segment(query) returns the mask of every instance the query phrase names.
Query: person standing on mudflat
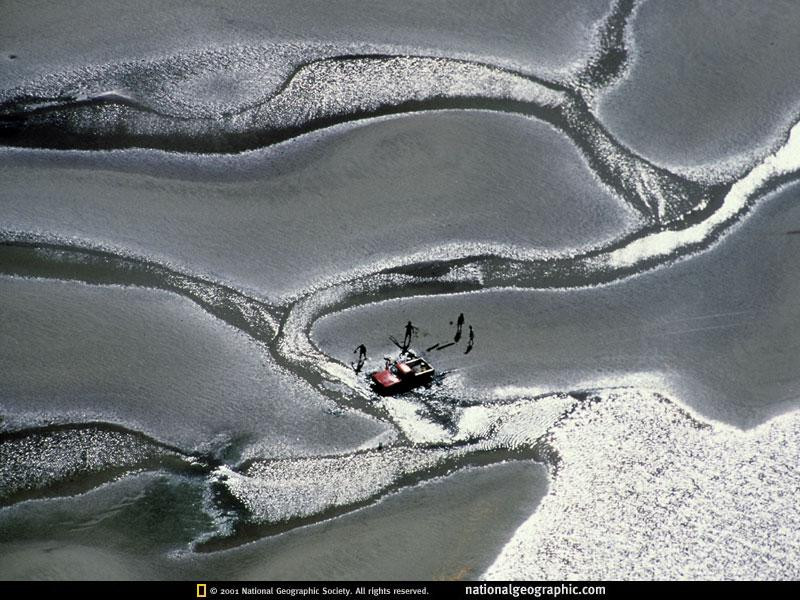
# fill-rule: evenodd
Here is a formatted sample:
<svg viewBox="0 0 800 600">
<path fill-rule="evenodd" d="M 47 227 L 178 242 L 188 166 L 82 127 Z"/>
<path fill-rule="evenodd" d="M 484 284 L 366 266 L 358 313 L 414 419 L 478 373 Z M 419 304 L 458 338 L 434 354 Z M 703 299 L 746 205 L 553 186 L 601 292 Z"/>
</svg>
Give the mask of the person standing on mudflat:
<svg viewBox="0 0 800 600">
<path fill-rule="evenodd" d="M 361 344 L 354 349 L 353 353 L 358 353 L 357 363 L 354 365 L 351 363 L 356 373 L 360 372 L 366 360 L 367 356 L 367 350 L 365 344 Z"/>
<path fill-rule="evenodd" d="M 468 343 L 464 354 L 468 354 L 472 349 L 474 344 L 474 333 L 473 328 L 470 324 L 469 328 L 468 341 Z"/>
</svg>

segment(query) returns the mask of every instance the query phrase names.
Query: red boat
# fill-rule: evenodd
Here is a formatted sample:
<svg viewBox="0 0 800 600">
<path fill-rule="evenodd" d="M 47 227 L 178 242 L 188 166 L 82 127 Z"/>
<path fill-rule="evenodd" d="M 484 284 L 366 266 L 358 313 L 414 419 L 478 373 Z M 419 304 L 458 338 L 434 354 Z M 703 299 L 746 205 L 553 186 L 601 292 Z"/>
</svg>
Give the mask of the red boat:
<svg viewBox="0 0 800 600">
<path fill-rule="evenodd" d="M 398 359 L 384 370 L 373 372 L 371 376 L 373 387 L 378 393 L 386 395 L 404 392 L 432 381 L 434 374 L 434 369 L 423 359 L 418 357 L 407 359 Z"/>
</svg>

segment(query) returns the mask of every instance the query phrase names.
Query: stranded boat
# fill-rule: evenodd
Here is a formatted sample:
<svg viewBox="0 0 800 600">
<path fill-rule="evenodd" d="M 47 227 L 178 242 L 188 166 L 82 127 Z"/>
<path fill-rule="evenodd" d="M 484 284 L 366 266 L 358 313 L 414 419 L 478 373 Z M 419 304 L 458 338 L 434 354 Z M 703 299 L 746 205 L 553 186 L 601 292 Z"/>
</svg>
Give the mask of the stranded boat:
<svg viewBox="0 0 800 600">
<path fill-rule="evenodd" d="M 372 387 L 380 394 L 389 395 L 403 392 L 431 382 L 434 375 L 434 369 L 423 359 L 419 357 L 415 357 L 408 359 L 399 359 L 395 361 L 386 369 L 371 373 Z"/>
</svg>

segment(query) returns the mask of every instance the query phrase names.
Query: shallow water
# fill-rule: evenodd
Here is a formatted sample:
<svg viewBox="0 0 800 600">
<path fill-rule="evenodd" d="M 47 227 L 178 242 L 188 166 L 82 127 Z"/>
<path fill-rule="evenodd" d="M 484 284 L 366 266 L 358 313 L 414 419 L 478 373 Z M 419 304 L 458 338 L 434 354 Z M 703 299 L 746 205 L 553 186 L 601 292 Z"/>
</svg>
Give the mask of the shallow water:
<svg viewBox="0 0 800 600">
<path fill-rule="evenodd" d="M 20 191 L 5 200 L 0 226 L 19 231 L 40 230 L 203 272 L 273 300 L 360 265 L 388 261 L 409 248 L 419 251 L 468 240 L 478 243 L 503 242 L 548 251 L 567 251 L 607 242 L 637 227 L 637 216 L 597 183 L 576 149 L 548 125 L 521 117 L 474 112 L 439 112 L 413 118 L 401 117 L 326 134 L 313 145 L 261 153 L 257 162 L 266 172 L 248 181 L 204 182 L 146 177 L 104 169 L 69 169 L 47 166 L 7 169 L 2 175 L 3 183 Z M 505 150 L 510 142 L 517 151 L 510 156 Z"/>
<path fill-rule="evenodd" d="M 411 319 L 420 330 L 412 346 L 440 370 L 452 371 L 442 381 L 443 394 L 457 394 L 465 399 L 491 397 L 499 391 L 507 395 L 536 394 L 558 389 L 575 389 L 622 385 L 629 381 L 667 390 L 704 416 L 748 428 L 799 404 L 800 396 L 796 356 L 800 345 L 800 334 L 793 325 L 800 319 L 798 297 L 800 238 L 786 231 L 800 221 L 800 188 L 794 184 L 770 198 L 768 205 L 714 249 L 666 269 L 653 271 L 614 284 L 571 290 L 496 290 L 429 297 L 403 298 L 333 313 L 317 321 L 310 336 L 323 352 L 345 362 L 351 359 L 354 346 L 364 342 L 371 357 L 370 368 L 380 367 L 383 355 L 397 351 L 387 335 L 402 339 L 405 323 Z M 461 339 L 453 346 L 457 320 L 459 314 L 466 316 Z M 472 351 L 466 355 L 469 327 L 474 327 L 475 341 Z"/>
<path fill-rule="evenodd" d="M 0 400 L 4 407 L 4 418 L 16 428 L 50 422 L 103 421 L 124 425 L 186 450 L 199 449 L 222 451 L 226 446 L 267 441 L 270 454 L 285 455 L 339 451 L 356 447 L 385 429 L 375 422 L 352 415 L 335 415 L 335 405 L 308 386 L 279 370 L 263 347 L 179 296 L 156 290 L 2 277 L 0 303 L 4 317 L 0 333 L 7 342 L 0 353 L 0 369 L 4 374 Z"/>
<path fill-rule="evenodd" d="M 777 1 L 757 3 L 704 0 L 675 3 L 647 2 L 642 4 L 631 32 L 636 53 L 629 75 L 599 101 L 601 118 L 628 145 L 659 164 L 688 169 L 702 165 L 709 171 L 741 170 L 749 163 L 751 154 L 764 154 L 796 119 L 799 110 L 800 78 L 791 58 L 800 50 L 794 27 L 800 14 L 796 3 Z"/>
<path fill-rule="evenodd" d="M 402 8 L 386 0 L 358 6 L 345 1 L 311 2 L 300 8 L 295 2 L 283 0 L 262 6 L 229 1 L 218 2 L 213 9 L 203 9 L 190 2 L 176 2 L 167 7 L 157 2 L 133 7 L 127 2 L 117 0 L 96 4 L 62 6 L 38 1 L 10 6 L 1 28 L 2 50 L 17 57 L 4 63 L 0 84 L 5 89 L 62 69 L 129 60 L 161 58 L 174 53 L 198 51 L 240 44 L 323 42 L 343 48 L 369 45 L 387 48 L 428 48 L 445 55 L 472 55 L 514 62 L 533 68 L 554 71 L 570 67 L 591 52 L 593 25 L 607 10 L 606 2 L 586 3 L 574 0 L 545 0 L 532 4 L 516 1 L 490 9 L 478 2 L 440 2 L 433 6 L 426 2 L 405 2 Z M 249 81 L 250 77 L 225 77 L 225 93 L 231 93 L 231 84 Z"/>
<path fill-rule="evenodd" d="M 160 474 L 138 476 L 107 485 L 76 499 L 42 501 L 19 505 L 4 511 L 0 566 L 5 578 L 68 579 L 137 579 L 150 577 L 276 580 L 335 579 L 473 579 L 489 566 L 492 558 L 546 492 L 546 474 L 540 464 L 510 463 L 486 468 L 470 469 L 395 493 L 375 505 L 328 522 L 299 529 L 231 551 L 207 555 L 186 553 L 187 543 L 213 526 L 203 511 L 201 491 L 189 481 Z"/>
</svg>

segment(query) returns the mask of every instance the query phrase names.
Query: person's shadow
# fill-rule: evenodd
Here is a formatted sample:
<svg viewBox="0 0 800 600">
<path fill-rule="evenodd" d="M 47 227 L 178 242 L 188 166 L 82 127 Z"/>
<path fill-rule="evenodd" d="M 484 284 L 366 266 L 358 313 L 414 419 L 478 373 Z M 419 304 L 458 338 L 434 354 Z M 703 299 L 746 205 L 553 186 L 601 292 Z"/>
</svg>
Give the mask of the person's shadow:
<svg viewBox="0 0 800 600">
<path fill-rule="evenodd" d="M 405 328 L 405 333 L 403 342 L 401 348 L 402 352 L 405 353 L 409 350 L 411 343 L 412 337 L 418 333 L 418 328 L 413 326 L 411 321 L 408 322 Z"/>
<path fill-rule="evenodd" d="M 454 342 L 459 342 L 462 336 L 462 329 L 465 321 L 463 313 L 460 313 L 456 325 L 456 332 L 454 338 Z"/>
<path fill-rule="evenodd" d="M 443 344 L 437 343 L 425 350 L 429 352 L 433 350 L 441 351 L 456 344 L 461 340 L 463 332 L 463 326 L 465 322 L 465 318 L 463 313 L 460 313 L 455 324 L 456 324 L 456 330 L 453 341 Z M 469 341 L 465 355 L 471 351 L 474 341 L 474 335 L 471 325 L 470 327 Z M 449 321 L 451 327 L 455 322 Z"/>
</svg>

